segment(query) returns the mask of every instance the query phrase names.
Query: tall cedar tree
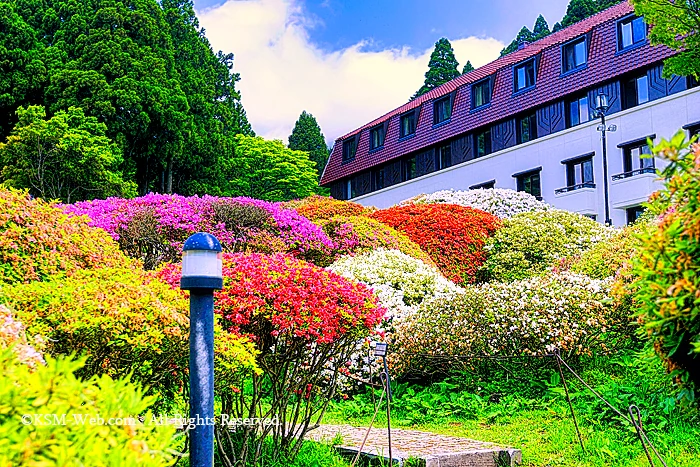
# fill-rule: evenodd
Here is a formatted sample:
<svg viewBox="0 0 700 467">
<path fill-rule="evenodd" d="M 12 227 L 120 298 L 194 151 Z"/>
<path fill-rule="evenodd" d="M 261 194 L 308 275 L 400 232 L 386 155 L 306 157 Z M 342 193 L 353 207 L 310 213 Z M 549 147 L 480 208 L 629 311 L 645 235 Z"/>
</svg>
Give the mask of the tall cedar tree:
<svg viewBox="0 0 700 467">
<path fill-rule="evenodd" d="M 308 152 L 310 160 L 315 162 L 318 175 L 320 177 L 324 169 L 329 156 L 329 152 L 323 135 L 315 117 L 311 114 L 303 111 L 296 123 L 288 140 L 288 145 L 289 149 Z"/>
<path fill-rule="evenodd" d="M 414 99 L 447 82 L 459 76 L 458 63 L 454 55 L 454 51 L 449 40 L 445 38 L 441 38 L 436 42 L 434 51 L 432 52 L 428 66 L 429 68 L 425 75 L 425 80 L 423 85 L 410 99 Z"/>
<path fill-rule="evenodd" d="M 468 60 L 464 66 L 462 71 L 462 75 L 475 70 L 473 69 L 475 69 L 469 60 Z"/>
<path fill-rule="evenodd" d="M 665 60 L 663 72 L 665 77 L 669 77 L 673 74 L 684 76 L 693 76 L 696 80 L 700 78 L 700 3 L 694 0 L 659 1 L 655 0 L 632 0 L 636 14 L 644 17 L 647 24 L 651 24 L 650 41 L 654 44 L 663 44 L 681 52 Z"/>
</svg>

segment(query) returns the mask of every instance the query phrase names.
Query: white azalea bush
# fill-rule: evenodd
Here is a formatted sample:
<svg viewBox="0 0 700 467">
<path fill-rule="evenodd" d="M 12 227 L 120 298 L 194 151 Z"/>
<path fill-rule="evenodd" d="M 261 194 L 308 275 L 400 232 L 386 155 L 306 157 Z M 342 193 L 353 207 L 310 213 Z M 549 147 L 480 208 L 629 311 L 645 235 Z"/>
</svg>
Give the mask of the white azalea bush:
<svg viewBox="0 0 700 467">
<path fill-rule="evenodd" d="M 547 355 L 558 349 L 565 355 L 588 355 L 594 352 L 608 352 L 614 348 L 620 333 L 625 331 L 628 320 L 609 300 L 611 279 L 599 280 L 567 272 L 536 277 L 509 283 L 490 283 L 467 287 L 464 293 L 430 302 L 398 324 L 393 335 L 392 369 L 400 375 L 423 371 L 435 371 L 435 360 L 425 356 L 472 355 Z"/>
<path fill-rule="evenodd" d="M 552 268 L 580 255 L 595 245 L 610 238 L 617 231 L 582 215 L 562 210 L 553 209 L 543 212 L 521 213 L 503 221 L 503 225 L 486 243 L 487 259 L 482 269 L 486 279 L 500 281 L 512 281 L 543 274 Z"/>
<path fill-rule="evenodd" d="M 403 202 L 400 204 L 453 204 L 478 209 L 489 213 L 505 220 L 519 213 L 547 211 L 552 209 L 550 205 L 538 200 L 528 193 L 507 189 L 494 188 L 492 189 L 458 190 L 443 190 L 428 194 L 423 194 Z"/>
<path fill-rule="evenodd" d="M 0 351 L 7 348 L 11 349 L 19 361 L 27 365 L 32 368 L 45 364 L 43 353 L 44 341 L 40 336 L 36 336 L 30 341 L 26 334 L 24 325 L 15 318 L 9 308 L 0 304 Z"/>
<path fill-rule="evenodd" d="M 378 330 L 379 338 L 391 342 L 395 327 L 404 320 L 415 314 L 421 305 L 439 298 L 448 298 L 463 292 L 463 289 L 444 277 L 437 268 L 405 254 L 398 250 L 379 248 L 373 251 L 354 256 L 346 256 L 333 263 L 328 269 L 340 275 L 363 283 L 371 287 L 377 295 L 381 303 L 387 310 L 382 324 Z M 379 373 L 379 362 L 370 357 L 369 341 L 362 341 L 358 346 L 347 366 L 347 372 L 362 379 L 367 379 Z M 352 388 L 352 379 L 344 379 L 343 384 L 345 390 Z"/>
</svg>

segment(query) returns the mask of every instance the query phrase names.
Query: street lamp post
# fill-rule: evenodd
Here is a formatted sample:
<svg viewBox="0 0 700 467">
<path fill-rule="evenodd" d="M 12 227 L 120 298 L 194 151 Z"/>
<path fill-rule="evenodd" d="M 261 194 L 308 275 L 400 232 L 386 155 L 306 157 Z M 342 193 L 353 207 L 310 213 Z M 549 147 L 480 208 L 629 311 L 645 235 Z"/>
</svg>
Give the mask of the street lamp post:
<svg viewBox="0 0 700 467">
<path fill-rule="evenodd" d="M 389 461 L 389 465 L 393 465 L 392 443 L 391 438 L 391 416 L 390 407 L 392 400 L 392 396 L 390 379 L 387 361 L 388 344 L 386 343 L 376 342 L 374 354 L 376 358 L 381 356 L 383 360 L 384 368 L 382 379 L 387 395 L 387 433 L 388 441 Z"/>
<path fill-rule="evenodd" d="M 183 249 L 181 288 L 190 291 L 190 331 L 189 346 L 190 417 L 194 425 L 190 438 L 190 454 L 189 465 L 193 467 L 213 467 L 214 457 L 214 382 L 213 317 L 214 291 L 223 287 L 222 271 L 221 246 L 215 236 L 205 233 L 196 233 L 186 240 Z"/>
<path fill-rule="evenodd" d="M 606 131 L 614 132 L 617 129 L 615 125 L 606 126 L 605 113 L 609 107 L 607 94 L 601 93 L 596 98 L 596 117 L 601 118 L 601 124 L 597 126 L 597 131 L 600 131 L 602 136 L 602 150 L 604 185 L 605 220 L 605 225 L 612 226 L 612 221 L 610 217 L 609 198 L 608 173 Z"/>
</svg>

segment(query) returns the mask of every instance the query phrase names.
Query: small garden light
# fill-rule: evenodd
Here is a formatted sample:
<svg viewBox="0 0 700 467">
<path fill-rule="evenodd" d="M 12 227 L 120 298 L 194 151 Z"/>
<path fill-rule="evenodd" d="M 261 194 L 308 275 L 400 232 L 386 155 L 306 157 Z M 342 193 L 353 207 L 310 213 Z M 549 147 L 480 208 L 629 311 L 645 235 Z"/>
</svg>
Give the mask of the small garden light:
<svg viewBox="0 0 700 467">
<path fill-rule="evenodd" d="M 374 356 L 379 357 L 386 357 L 388 344 L 384 343 L 377 342 L 376 341 L 375 346 Z"/>
<path fill-rule="evenodd" d="M 183 248 L 181 288 L 190 291 L 190 326 L 189 347 L 190 419 L 198 420 L 190 434 L 190 465 L 198 467 L 213 467 L 214 459 L 214 350 L 213 346 L 214 336 L 214 290 L 223 288 L 221 246 L 217 238 L 207 233 L 196 233 L 185 241 Z"/>
</svg>

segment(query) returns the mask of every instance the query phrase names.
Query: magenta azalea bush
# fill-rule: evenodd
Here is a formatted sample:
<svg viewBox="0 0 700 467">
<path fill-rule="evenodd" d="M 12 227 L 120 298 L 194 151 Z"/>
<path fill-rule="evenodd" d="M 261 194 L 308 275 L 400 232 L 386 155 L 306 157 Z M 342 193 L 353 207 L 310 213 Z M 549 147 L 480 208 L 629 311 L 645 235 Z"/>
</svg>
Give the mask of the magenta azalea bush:
<svg viewBox="0 0 700 467">
<path fill-rule="evenodd" d="M 245 197 L 227 198 L 208 196 L 196 196 L 186 197 L 178 195 L 149 194 L 135 199 L 109 198 L 105 200 L 86 201 L 63 206 L 66 212 L 76 215 L 87 215 L 90 219 L 90 225 L 106 230 L 129 256 L 141 259 L 147 269 L 152 269 L 162 262 L 170 262 L 179 260 L 182 245 L 189 235 L 199 231 L 206 231 L 216 235 L 225 251 L 240 252 L 288 253 L 307 260 L 327 255 L 334 245 L 321 228 L 296 212 L 277 204 Z"/>
</svg>

